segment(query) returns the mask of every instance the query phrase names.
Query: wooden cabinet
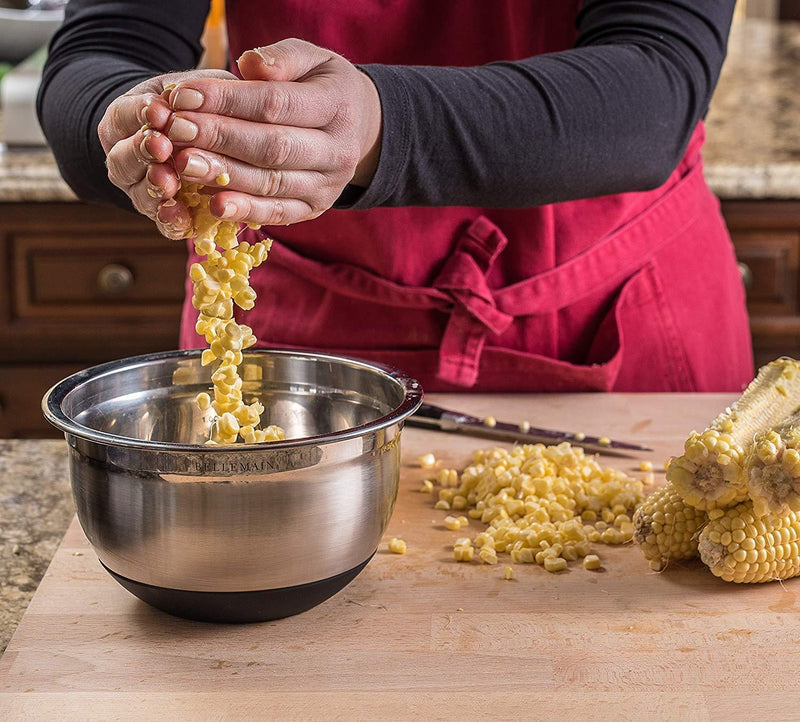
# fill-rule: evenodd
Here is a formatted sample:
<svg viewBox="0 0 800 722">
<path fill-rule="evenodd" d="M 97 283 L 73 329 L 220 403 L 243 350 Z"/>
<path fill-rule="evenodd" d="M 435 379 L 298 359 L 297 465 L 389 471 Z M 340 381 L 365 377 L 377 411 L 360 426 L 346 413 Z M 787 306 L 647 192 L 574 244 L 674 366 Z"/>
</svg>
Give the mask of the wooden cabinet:
<svg viewBox="0 0 800 722">
<path fill-rule="evenodd" d="M 756 365 L 759 366 L 781 355 L 790 355 L 800 358 L 800 241 L 800 201 L 729 201 L 722 204 L 722 210 L 728 224 L 745 281 Z"/>
<path fill-rule="evenodd" d="M 122 357 L 177 348 L 187 255 L 185 242 L 169 241 L 158 234 L 150 220 L 117 210 L 78 203 L 5 203 L 0 206 L 0 406 L 0 437 L 58 436 L 58 432 L 45 422 L 39 408 L 41 397 L 52 384 L 80 368 Z"/>
</svg>

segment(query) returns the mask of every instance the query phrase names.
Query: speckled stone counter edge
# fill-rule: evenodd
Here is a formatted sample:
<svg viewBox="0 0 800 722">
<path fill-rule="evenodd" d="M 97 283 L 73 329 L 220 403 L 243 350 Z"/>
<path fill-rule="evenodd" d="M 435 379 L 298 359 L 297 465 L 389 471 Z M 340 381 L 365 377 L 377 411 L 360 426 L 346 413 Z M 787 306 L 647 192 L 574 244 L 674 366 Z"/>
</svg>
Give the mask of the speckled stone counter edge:
<svg viewBox="0 0 800 722">
<path fill-rule="evenodd" d="M 68 446 L 64 440 L 0 440 L 0 653 L 5 649 L 25 611 L 65 532 L 74 515 L 67 465 Z"/>
</svg>

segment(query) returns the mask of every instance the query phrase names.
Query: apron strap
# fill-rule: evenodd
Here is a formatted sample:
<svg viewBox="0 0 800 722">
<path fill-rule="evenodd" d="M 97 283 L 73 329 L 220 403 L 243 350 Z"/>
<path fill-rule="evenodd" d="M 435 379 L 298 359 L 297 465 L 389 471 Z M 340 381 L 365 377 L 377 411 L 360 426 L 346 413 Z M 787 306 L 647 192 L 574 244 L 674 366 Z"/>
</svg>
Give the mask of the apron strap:
<svg viewBox="0 0 800 722">
<path fill-rule="evenodd" d="M 689 225 L 706 205 L 710 191 L 705 184 L 701 163 L 697 163 L 684 177 L 655 202 L 615 232 L 566 262 L 535 276 L 495 291 L 494 298 L 498 308 L 515 316 L 549 313 L 571 306 L 586 296 L 602 289 L 618 285 L 642 266 L 646 260 L 671 241 Z"/>
</svg>

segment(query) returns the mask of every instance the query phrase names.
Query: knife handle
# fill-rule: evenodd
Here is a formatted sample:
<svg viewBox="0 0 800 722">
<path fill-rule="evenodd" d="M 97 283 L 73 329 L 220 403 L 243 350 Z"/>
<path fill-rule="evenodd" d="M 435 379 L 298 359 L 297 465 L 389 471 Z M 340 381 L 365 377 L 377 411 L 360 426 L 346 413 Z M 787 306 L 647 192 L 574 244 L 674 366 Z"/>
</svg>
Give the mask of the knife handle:
<svg viewBox="0 0 800 722">
<path fill-rule="evenodd" d="M 446 410 L 440 407 L 427 403 L 422 403 L 415 413 L 413 415 L 418 417 L 430 419 L 439 420 L 446 414 Z"/>
</svg>

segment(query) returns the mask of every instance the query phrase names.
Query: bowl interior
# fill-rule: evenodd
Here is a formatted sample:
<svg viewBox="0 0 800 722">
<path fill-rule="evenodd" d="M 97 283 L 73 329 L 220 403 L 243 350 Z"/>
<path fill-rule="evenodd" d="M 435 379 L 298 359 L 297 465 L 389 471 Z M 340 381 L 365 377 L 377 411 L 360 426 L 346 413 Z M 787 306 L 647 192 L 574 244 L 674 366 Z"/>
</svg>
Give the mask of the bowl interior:
<svg viewBox="0 0 800 722">
<path fill-rule="evenodd" d="M 108 364 L 99 371 L 88 370 L 76 376 L 60 403 L 61 410 L 68 419 L 86 428 L 123 438 L 172 444 L 201 444 L 208 439 L 214 410 L 200 411 L 195 402 L 197 393 L 210 390 L 210 368 L 201 366 L 199 352 L 160 355 L 147 359 Z M 375 422 L 399 408 L 406 399 L 406 389 L 401 381 L 378 368 L 347 359 L 282 352 L 255 351 L 246 353 L 241 370 L 244 402 L 260 400 L 265 408 L 261 426 L 277 424 L 285 429 L 287 440 L 322 436 L 352 429 Z"/>
</svg>

